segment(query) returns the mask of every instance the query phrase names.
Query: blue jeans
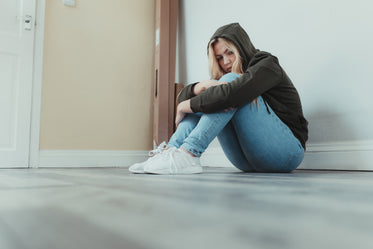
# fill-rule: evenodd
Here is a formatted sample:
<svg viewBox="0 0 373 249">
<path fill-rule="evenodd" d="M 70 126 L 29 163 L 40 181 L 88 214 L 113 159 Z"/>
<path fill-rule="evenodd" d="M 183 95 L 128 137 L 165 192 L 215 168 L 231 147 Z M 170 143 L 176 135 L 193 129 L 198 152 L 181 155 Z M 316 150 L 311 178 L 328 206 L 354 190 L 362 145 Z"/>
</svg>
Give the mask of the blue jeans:
<svg viewBox="0 0 373 249">
<path fill-rule="evenodd" d="M 233 110 L 219 112 L 208 114 L 197 113 L 187 114 L 180 124 L 168 143 L 168 147 L 181 147 L 186 150 L 199 157 L 203 153 L 214 138 L 218 137 L 219 142 L 225 154 L 231 163 L 240 170 L 248 172 L 290 172 L 298 167 L 302 161 L 304 156 L 304 150 L 301 144 L 291 131 L 277 116 L 268 105 L 268 111 L 264 102 L 260 95 L 258 98 L 259 106 L 249 103 Z M 223 76 L 220 81 L 230 82 L 240 76 L 231 72 Z"/>
</svg>

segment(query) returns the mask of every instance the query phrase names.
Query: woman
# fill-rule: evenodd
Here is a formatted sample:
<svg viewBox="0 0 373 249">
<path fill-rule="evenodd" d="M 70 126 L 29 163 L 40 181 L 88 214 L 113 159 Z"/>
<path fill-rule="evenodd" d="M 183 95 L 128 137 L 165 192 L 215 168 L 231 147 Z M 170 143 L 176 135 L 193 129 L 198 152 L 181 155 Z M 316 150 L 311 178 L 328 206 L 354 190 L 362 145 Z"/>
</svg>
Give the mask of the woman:
<svg viewBox="0 0 373 249">
<path fill-rule="evenodd" d="M 302 108 L 298 93 L 291 81 L 279 64 L 278 59 L 269 53 L 255 49 L 244 29 L 237 23 L 232 23 L 219 28 L 212 37 L 208 45 L 208 53 L 210 73 L 212 79 L 185 86 L 178 98 L 179 103 L 176 116 L 177 129 L 171 138 L 168 144 L 153 151 L 156 155 L 150 158 L 146 162 L 132 165 L 129 171 L 137 173 L 172 174 L 182 174 L 201 173 L 202 169 L 199 158 L 213 139 L 217 136 L 225 154 L 232 164 L 239 169 L 246 172 L 290 172 L 298 167 L 304 158 L 305 145 L 308 135 L 307 122 L 303 115 Z"/>
</svg>

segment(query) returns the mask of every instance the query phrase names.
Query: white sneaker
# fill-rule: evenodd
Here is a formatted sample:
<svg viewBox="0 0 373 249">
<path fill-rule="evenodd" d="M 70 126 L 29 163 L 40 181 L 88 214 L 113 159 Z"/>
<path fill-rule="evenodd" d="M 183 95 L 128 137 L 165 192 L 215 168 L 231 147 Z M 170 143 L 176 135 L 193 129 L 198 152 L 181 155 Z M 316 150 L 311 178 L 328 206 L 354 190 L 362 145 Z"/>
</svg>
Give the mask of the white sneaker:
<svg viewBox="0 0 373 249">
<path fill-rule="evenodd" d="M 136 163 L 130 166 L 129 169 L 130 172 L 135 173 L 141 174 L 145 173 L 144 171 L 144 167 L 147 162 L 152 160 L 154 156 L 160 153 L 167 148 L 167 146 L 166 142 L 162 142 L 157 148 L 149 152 L 148 155 L 150 158 L 146 161 L 140 163 Z"/>
<path fill-rule="evenodd" d="M 183 150 L 174 148 L 169 149 L 164 151 L 147 162 L 144 167 L 144 173 L 161 174 L 196 174 L 202 172 L 202 168 L 200 162 L 200 157 L 194 157 Z"/>
</svg>

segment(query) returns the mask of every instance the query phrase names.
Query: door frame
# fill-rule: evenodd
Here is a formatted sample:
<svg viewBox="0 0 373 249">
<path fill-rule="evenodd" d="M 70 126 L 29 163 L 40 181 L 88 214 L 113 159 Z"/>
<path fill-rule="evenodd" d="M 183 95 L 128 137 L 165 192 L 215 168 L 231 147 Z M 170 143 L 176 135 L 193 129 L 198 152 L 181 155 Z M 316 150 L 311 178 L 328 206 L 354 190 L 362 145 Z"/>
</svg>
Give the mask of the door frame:
<svg viewBox="0 0 373 249">
<path fill-rule="evenodd" d="M 154 61 L 154 75 L 153 80 L 154 84 L 153 107 L 153 142 L 158 145 L 163 141 L 168 141 L 174 132 L 175 90 L 176 53 L 177 31 L 178 9 L 178 0 L 155 0 L 155 38 Z"/>
<path fill-rule="evenodd" d="M 34 53 L 33 64 L 32 94 L 31 113 L 30 141 L 29 148 L 29 159 L 28 168 L 35 168 L 39 167 L 40 141 L 41 108 L 42 92 L 43 68 L 43 59 L 44 37 L 45 11 L 46 4 L 46 0 L 36 0 L 35 27 Z"/>
</svg>

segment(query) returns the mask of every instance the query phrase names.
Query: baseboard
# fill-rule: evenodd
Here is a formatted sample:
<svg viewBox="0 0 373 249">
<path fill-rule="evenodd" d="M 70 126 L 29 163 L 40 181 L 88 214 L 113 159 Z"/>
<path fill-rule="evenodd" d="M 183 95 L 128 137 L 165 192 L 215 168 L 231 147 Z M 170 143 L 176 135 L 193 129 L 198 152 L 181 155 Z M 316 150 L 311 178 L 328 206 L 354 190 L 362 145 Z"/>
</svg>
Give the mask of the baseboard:
<svg viewBox="0 0 373 249">
<path fill-rule="evenodd" d="M 39 163 L 38 167 L 127 167 L 133 164 L 133 163 L 145 161 L 147 159 L 148 151 L 91 151 L 69 150 L 41 150 L 39 154 Z"/>
<path fill-rule="evenodd" d="M 307 152 L 304 159 L 302 163 L 299 167 L 299 169 L 305 169 L 328 170 L 348 170 L 369 171 L 373 171 L 373 158 L 372 151 L 344 151 L 342 152 Z"/>
<path fill-rule="evenodd" d="M 351 141 L 308 144 L 304 160 L 298 169 L 307 169 L 330 170 L 354 170 L 373 171 L 373 142 L 371 139 L 366 141 Z"/>
<path fill-rule="evenodd" d="M 367 141 L 352 141 L 340 142 L 318 143 L 307 144 L 307 152 L 305 153 L 305 157 L 302 163 L 299 167 L 299 169 L 330 170 L 356 170 L 373 171 L 373 140 Z M 227 167 L 234 167 L 225 156 L 220 146 L 216 146 L 207 149 L 201 160 L 202 165 L 206 166 Z"/>
<path fill-rule="evenodd" d="M 373 151 L 373 140 L 357 140 L 355 141 L 343 141 L 337 142 L 315 143 L 311 143 L 307 144 L 307 152 L 315 153 L 318 152 L 339 152 L 360 151 Z"/>
</svg>

